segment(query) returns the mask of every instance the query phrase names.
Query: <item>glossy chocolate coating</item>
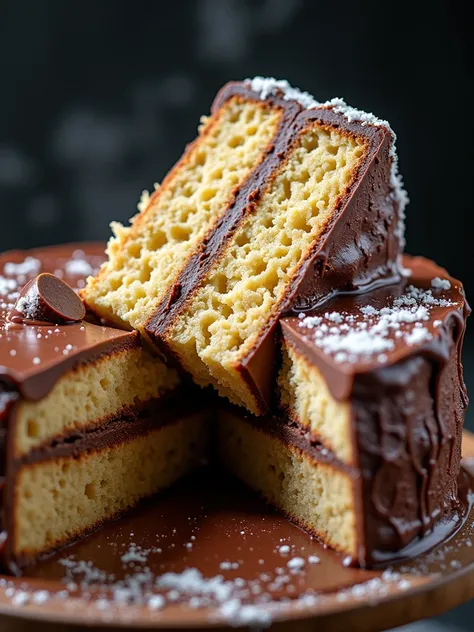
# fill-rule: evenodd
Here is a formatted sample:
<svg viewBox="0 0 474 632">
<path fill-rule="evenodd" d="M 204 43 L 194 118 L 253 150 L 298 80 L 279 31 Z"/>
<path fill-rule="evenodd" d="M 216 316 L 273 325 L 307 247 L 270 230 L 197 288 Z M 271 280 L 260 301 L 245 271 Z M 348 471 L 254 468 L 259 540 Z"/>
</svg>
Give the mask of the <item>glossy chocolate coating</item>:
<svg viewBox="0 0 474 632">
<path fill-rule="evenodd" d="M 386 368 L 413 357 L 424 355 L 440 361 L 447 361 L 453 340 L 453 329 L 455 340 L 461 343 L 470 309 L 465 297 L 462 284 L 433 262 L 422 257 L 412 257 L 405 255 L 402 260 L 405 270 L 411 271 L 400 283 L 378 288 L 366 293 L 341 295 L 324 304 L 321 308 L 304 312 L 304 316 L 315 316 L 321 319 L 320 326 L 334 326 L 331 316 L 333 312 L 354 315 L 355 321 L 347 323 L 348 327 L 356 329 L 361 308 L 368 306 L 378 309 L 386 307 L 395 299 L 403 295 L 409 285 L 425 290 L 432 290 L 431 285 L 432 280 L 437 277 L 449 280 L 451 287 L 447 290 L 435 290 L 436 297 L 449 301 L 450 305 L 433 305 L 430 310 L 429 320 L 423 322 L 431 337 L 428 341 L 410 346 L 403 337 L 397 337 L 395 328 L 389 333 L 394 345 L 393 349 L 384 351 L 384 361 L 379 360 L 377 353 L 370 356 L 363 355 L 354 362 L 347 361 L 337 362 L 333 354 L 329 354 L 314 344 L 313 337 L 316 330 L 305 326 L 305 320 L 299 316 L 289 316 L 281 319 L 282 334 L 310 363 L 315 365 L 323 374 L 333 397 L 340 401 L 346 400 L 351 395 L 356 377 L 371 375 L 379 371 L 381 381 L 386 382 L 388 374 Z M 393 378 L 405 382 L 404 374 L 395 371 Z"/>
<path fill-rule="evenodd" d="M 235 195 L 235 199 L 199 251 L 194 255 L 147 324 L 146 331 L 164 351 L 168 351 L 163 336 L 173 320 L 179 316 L 205 276 L 223 251 L 241 222 L 253 212 L 260 197 L 271 183 L 277 170 L 302 131 L 315 121 L 322 125 L 339 129 L 342 134 L 354 135 L 365 140 L 367 149 L 354 182 L 339 201 L 338 207 L 292 280 L 286 295 L 268 324 L 260 339 L 238 368 L 256 397 L 262 412 L 272 407 L 274 374 L 268 368 L 276 365 L 277 351 L 275 332 L 279 316 L 294 310 L 308 309 L 340 291 L 361 291 L 378 282 L 388 283 L 398 281 L 400 277 L 398 262 L 401 246 L 399 230 L 399 205 L 391 185 L 392 147 L 393 135 L 385 126 L 367 125 L 355 120 L 351 122 L 328 105 L 304 111 L 300 104 L 277 95 L 268 97 L 266 102 L 283 109 L 284 115 L 271 148 L 262 163 L 250 175 Z M 215 99 L 212 111 L 217 111 L 225 101 L 235 96 L 259 101 L 261 97 L 246 84 L 233 82 L 224 86 Z"/>
<path fill-rule="evenodd" d="M 281 439 L 307 452 L 313 459 L 326 462 L 351 474 L 359 487 L 358 526 L 361 545 L 356 563 L 364 565 L 383 561 L 418 538 L 447 522 L 455 526 L 463 509 L 459 499 L 458 480 L 462 423 L 467 400 L 460 361 L 461 347 L 468 307 L 460 283 L 447 275 L 446 271 L 425 259 L 405 257 L 403 263 L 413 273 L 400 284 L 378 289 L 363 295 L 340 296 L 310 314 L 321 315 L 335 311 L 357 311 L 362 304 L 383 307 L 394 297 L 402 295 L 409 283 L 428 289 L 434 277 L 449 278 L 451 287 L 435 293 L 450 300 L 450 306 L 434 306 L 425 325 L 432 334 L 431 340 L 411 347 L 399 338 L 383 364 L 377 357 L 356 363 L 339 363 L 312 344 L 298 317 L 282 318 L 283 334 L 310 363 L 314 363 L 324 375 L 335 398 L 351 400 L 353 429 L 358 461 L 349 469 L 315 445 L 314 438 L 294 427 L 286 426 L 287 420 L 254 420 L 265 425 L 266 432 L 276 432 Z M 71 286 L 79 286 L 90 272 L 84 262 L 96 270 L 104 258 L 102 245 L 88 244 L 6 253 L 0 257 L 0 279 L 3 299 L 0 347 L 0 395 L 4 410 L 0 417 L 0 444 L 5 436 L 5 425 L 14 413 L 14 401 L 20 397 L 36 400 L 46 395 L 59 377 L 77 363 L 121 346 L 139 344 L 136 334 L 87 323 L 59 326 L 13 325 L 5 320 L 21 286 L 43 270 L 62 275 Z M 132 430 L 124 424 L 110 426 L 102 437 L 97 433 L 92 437 L 96 445 Z M 72 453 L 88 446 L 86 438 L 77 437 L 77 444 L 61 445 L 58 454 Z M 139 432 L 157 422 L 143 416 L 134 431 Z M 51 454 L 47 450 L 30 458 L 46 458 Z M 24 268 L 27 254 L 31 259 L 28 273 Z M 58 340 L 60 345 L 69 354 L 57 353 Z M 81 261 L 82 265 L 67 265 L 72 261 Z M 32 363 L 35 356 L 40 358 L 40 364 Z M 4 450 L 0 448 L 0 461 L 4 458 Z M 4 467 L 0 464 L 0 483 Z M 84 269 L 79 275 L 71 270 Z M 83 251 L 79 258 L 73 253 Z"/>
<path fill-rule="evenodd" d="M 56 276 L 50 273 L 41 273 L 36 278 L 31 280 L 24 286 L 16 303 L 8 318 L 10 322 L 32 324 L 40 324 L 47 322 L 54 324 L 63 324 L 69 322 L 78 322 L 84 319 L 86 312 L 83 302 L 70 286 Z"/>
<path fill-rule="evenodd" d="M 0 523 L 9 520 L 11 512 L 2 503 L 5 480 L 12 476 L 15 461 L 12 457 L 8 431 L 10 424 L 14 422 L 17 401 L 23 399 L 38 401 L 48 394 L 60 377 L 83 362 L 89 362 L 103 354 L 139 345 L 139 338 L 137 332 L 128 332 L 83 321 L 63 324 L 27 320 L 20 323 L 11 322 L 8 317 L 24 286 L 34 282 L 38 274 L 50 273 L 62 278 L 72 289 L 83 287 L 87 276 L 96 272 L 106 258 L 103 244 L 85 243 L 42 248 L 26 251 L 10 251 L 0 255 L 0 505 L 2 509 Z"/>
<path fill-rule="evenodd" d="M 396 328 L 389 333 L 393 340 L 393 349 L 386 351 L 381 359 L 377 354 L 352 361 L 336 361 L 334 354 L 326 352 L 314 343 L 315 329 L 308 328 L 299 317 L 282 318 L 282 335 L 298 354 L 322 373 L 334 397 L 340 401 L 349 400 L 351 405 L 351 421 L 357 464 L 361 471 L 358 528 L 361 545 L 357 562 L 361 564 L 372 564 L 386 560 L 395 551 L 402 549 L 415 539 L 426 535 L 440 522 L 448 520 L 461 511 L 458 486 L 463 419 L 468 400 L 462 374 L 461 355 L 466 319 L 470 311 L 460 282 L 450 277 L 444 269 L 423 258 L 404 257 L 403 263 L 412 273 L 400 284 L 357 296 L 340 296 L 309 315 L 321 318 L 320 325 L 333 326 L 334 313 L 354 316 L 353 324 L 346 318 L 345 323 L 355 329 L 360 318 L 360 308 L 367 306 L 382 309 L 404 294 L 409 284 L 424 290 L 432 289 L 432 280 L 438 277 L 449 280 L 450 288 L 431 291 L 446 304 L 431 306 L 428 320 L 422 322 L 430 337 L 415 344 L 408 344 L 404 336 L 396 337 Z"/>
</svg>

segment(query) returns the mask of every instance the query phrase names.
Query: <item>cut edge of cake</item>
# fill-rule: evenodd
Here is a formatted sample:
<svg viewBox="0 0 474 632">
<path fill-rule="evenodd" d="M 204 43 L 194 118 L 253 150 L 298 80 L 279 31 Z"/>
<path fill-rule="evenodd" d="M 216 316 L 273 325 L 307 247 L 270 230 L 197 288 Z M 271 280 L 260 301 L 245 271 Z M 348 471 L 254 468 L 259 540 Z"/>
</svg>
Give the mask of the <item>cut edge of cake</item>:
<svg viewBox="0 0 474 632">
<path fill-rule="evenodd" d="M 10 571 L 16 574 L 39 559 L 94 531 L 106 522 L 116 519 L 145 499 L 165 489 L 204 462 L 208 455 L 209 429 L 207 412 L 179 410 L 173 407 L 166 414 L 154 412 L 137 419 L 124 417 L 112 421 L 72 444 L 58 442 L 54 449 L 32 452 L 22 458 L 10 462 L 4 492 L 4 510 L 7 517 L 6 529 L 8 536 L 4 544 L 3 559 Z"/>
<path fill-rule="evenodd" d="M 393 132 L 388 123 L 347 106 L 337 99 L 322 105 L 313 103 L 309 109 L 300 111 L 293 122 L 278 138 L 273 152 L 268 154 L 260 169 L 238 193 L 234 203 L 200 251 L 190 260 L 186 270 L 146 326 L 146 331 L 168 355 L 172 356 L 203 386 L 211 384 L 234 403 L 243 405 L 255 415 L 268 411 L 271 401 L 271 383 L 267 370 L 275 361 L 275 346 L 272 340 L 278 317 L 292 308 L 303 309 L 339 290 L 360 290 L 377 282 L 388 283 L 398 279 L 403 222 L 400 218 L 407 200 L 398 174 Z M 336 180 L 326 183 L 324 167 L 330 162 L 335 170 L 339 151 L 335 144 L 349 140 L 356 144 L 351 168 L 346 168 L 347 155 L 339 158 L 347 179 L 335 192 Z M 217 96 L 215 107 L 235 92 L 248 94 L 250 98 L 267 98 L 267 90 L 253 91 L 253 83 L 228 83 Z M 312 134 L 312 125 L 319 129 L 328 145 L 325 162 L 318 154 L 320 141 L 311 136 L 308 147 L 303 148 L 304 134 Z M 290 164 L 293 155 L 304 149 L 307 155 L 297 162 L 293 179 Z M 305 164 L 303 159 L 314 154 L 315 165 Z M 336 142 L 326 141 L 328 135 L 336 135 Z M 290 90 L 282 98 L 292 98 L 294 91 Z M 372 217 L 365 217 L 367 208 L 372 208 Z M 259 208 L 269 206 L 260 218 Z M 259 248 L 264 248 L 267 255 L 259 256 Z M 307 95 L 298 102 L 307 103 Z M 346 253 L 346 259 L 340 257 L 341 251 Z"/>
<path fill-rule="evenodd" d="M 284 127 L 294 118 L 294 109 L 300 109 L 296 103 L 287 103 L 276 97 L 266 101 L 257 100 L 245 101 L 237 94 L 208 117 L 203 117 L 198 136 L 186 149 L 183 155 L 150 197 L 145 191 L 139 203 L 139 213 L 131 221 L 131 227 L 124 227 L 114 221 L 112 226 L 115 236 L 110 240 L 107 250 L 109 258 L 96 277 L 91 277 L 81 296 L 90 310 L 107 322 L 126 328 L 136 328 L 148 339 L 144 324 L 160 303 L 167 300 L 166 291 L 175 284 L 179 275 L 233 202 L 237 191 L 244 185 L 248 175 L 257 169 L 267 153 L 272 150 L 279 128 Z"/>
<path fill-rule="evenodd" d="M 207 451 L 207 414 L 202 404 L 193 409 L 173 405 L 182 387 L 177 372 L 143 349 L 138 332 L 113 329 L 85 321 L 60 323 L 36 320 L 13 324 L 9 317 L 22 288 L 41 273 L 53 273 L 77 289 L 91 269 L 104 260 L 103 247 L 96 244 L 72 244 L 28 251 L 11 251 L 0 255 L 0 525 L 3 531 L 0 549 L 0 564 L 15 573 L 38 557 L 66 544 L 129 508 L 141 497 L 154 493 L 200 462 Z M 120 480 L 137 481 L 136 494 L 114 501 L 113 494 L 119 499 L 117 484 Z M 157 458 L 132 460 L 134 449 L 138 456 L 154 447 Z M 114 463 L 120 471 L 111 472 L 116 478 L 115 488 L 107 471 Z M 61 512 L 68 512 L 68 520 Z"/>
</svg>

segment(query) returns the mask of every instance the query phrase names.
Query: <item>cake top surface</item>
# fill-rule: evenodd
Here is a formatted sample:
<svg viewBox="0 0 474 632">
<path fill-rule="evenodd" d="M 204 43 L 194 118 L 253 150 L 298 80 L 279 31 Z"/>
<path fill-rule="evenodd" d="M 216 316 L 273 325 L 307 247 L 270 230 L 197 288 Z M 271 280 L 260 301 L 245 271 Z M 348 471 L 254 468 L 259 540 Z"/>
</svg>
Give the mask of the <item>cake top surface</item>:
<svg viewBox="0 0 474 632">
<path fill-rule="evenodd" d="M 270 77 L 255 76 L 257 77 L 245 79 L 244 83 L 250 87 L 253 92 L 257 93 L 262 100 L 274 95 L 281 94 L 284 100 L 291 101 L 296 101 L 305 109 L 310 109 L 322 107 L 329 107 L 341 114 L 350 122 L 357 121 L 364 125 L 373 125 L 385 127 L 393 132 L 389 123 L 371 113 L 360 110 L 349 105 L 341 97 L 336 97 L 324 102 L 317 101 L 314 96 L 309 93 L 292 86 L 287 80 L 280 80 Z"/>
<path fill-rule="evenodd" d="M 59 324 L 48 322 L 30 324 L 10 322 L 8 317 L 18 298 L 23 287 L 40 273 L 52 273 L 76 290 L 84 286 L 86 277 L 96 273 L 105 259 L 104 248 L 101 244 L 87 243 L 51 247 L 25 251 L 10 251 L 0 255 L 0 412 L 3 407 L 1 400 L 10 397 L 9 392 L 18 390 L 27 399 L 39 399 L 47 393 L 60 375 L 71 368 L 76 362 L 106 350 L 110 345 L 119 346 L 129 343 L 136 338 L 136 334 L 83 321 Z"/>
<path fill-rule="evenodd" d="M 406 276 L 400 284 L 377 289 L 365 294 L 355 295 L 342 295 L 328 302 L 322 308 L 282 319 L 283 334 L 304 357 L 324 371 L 329 378 L 330 386 L 336 398 L 343 399 L 350 394 L 350 380 L 343 379 L 389 367 L 417 354 L 425 353 L 447 359 L 453 338 L 452 328 L 453 322 L 458 332 L 463 331 L 469 310 L 461 283 L 449 276 L 445 270 L 425 258 L 404 256 L 403 263 L 406 269 Z"/>
</svg>

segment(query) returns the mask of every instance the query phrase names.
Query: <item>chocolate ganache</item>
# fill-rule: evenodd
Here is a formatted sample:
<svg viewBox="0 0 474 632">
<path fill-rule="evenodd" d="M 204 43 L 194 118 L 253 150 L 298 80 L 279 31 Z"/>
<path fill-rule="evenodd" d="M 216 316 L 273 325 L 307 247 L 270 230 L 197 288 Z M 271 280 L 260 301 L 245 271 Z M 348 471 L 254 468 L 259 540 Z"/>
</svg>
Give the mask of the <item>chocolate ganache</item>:
<svg viewBox="0 0 474 632">
<path fill-rule="evenodd" d="M 87 244 L 58 246 L 28 251 L 13 251 L 2 254 L 0 260 L 0 390 L 7 399 L 17 393 L 26 399 L 39 400 L 47 394 L 61 375 L 81 360 L 88 360 L 113 346 L 138 344 L 137 334 L 82 321 L 73 323 L 54 325 L 46 321 L 32 325 L 25 323 L 20 324 L 9 321 L 9 315 L 15 304 L 24 285 L 43 272 L 54 274 L 62 279 L 73 288 L 77 288 L 78 281 L 83 285 L 85 277 L 96 272 L 105 258 L 103 244 Z"/>
<path fill-rule="evenodd" d="M 83 320 L 65 323 L 56 317 L 54 323 L 38 319 L 45 316 L 44 311 L 26 314 L 34 318 L 24 318 L 25 314 L 16 322 L 12 322 L 11 317 L 17 302 L 43 273 L 55 275 L 54 286 L 64 281 L 68 295 L 67 305 L 53 300 L 57 307 L 51 311 L 59 315 L 58 308 L 76 316 L 80 310 L 73 308 L 74 314 L 69 309 L 71 304 L 78 308 L 68 293 L 83 287 L 87 276 L 96 273 L 106 258 L 103 244 L 93 243 L 82 243 L 23 251 L 17 250 L 0 254 L 0 500 L 1 518 L 11 519 L 11 511 L 7 508 L 8 499 L 4 497 L 5 476 L 10 476 L 16 465 L 8 429 L 16 414 L 16 402 L 22 400 L 39 401 L 49 393 L 61 376 L 82 363 L 91 361 L 103 354 L 139 344 L 138 334 L 102 326 Z M 41 301 L 35 300 L 36 307 L 41 308 Z M 8 537 L 2 546 L 8 548 Z M 82 303 L 77 296 L 81 308 Z"/>
<path fill-rule="evenodd" d="M 324 462 L 349 474 L 358 490 L 357 522 L 361 543 L 356 564 L 372 565 L 392 559 L 394 554 L 428 533 L 445 533 L 459 524 L 464 507 L 459 482 L 460 446 L 464 413 L 467 403 L 460 358 L 466 319 L 469 312 L 461 284 L 432 262 L 422 258 L 403 257 L 405 275 L 402 282 L 359 295 L 339 295 L 317 309 L 281 319 L 282 336 L 322 373 L 334 398 L 339 401 L 350 400 L 356 462 L 348 466 L 339 461 L 305 431 L 278 418 L 253 419 L 262 429 L 299 448 L 316 461 Z M 46 395 L 60 376 L 78 362 L 91 359 L 113 348 L 139 344 L 137 334 L 85 322 L 58 325 L 16 324 L 8 321 L 8 316 L 25 284 L 42 272 L 50 272 L 62 278 L 72 287 L 79 288 L 87 275 L 95 272 L 104 260 L 103 245 L 81 244 L 6 253 L 0 257 L 0 405 L 0 487 L 3 487 L 6 430 L 18 397 L 37 401 Z M 112 440 L 125 431 L 125 421 L 109 427 L 103 438 L 97 433 L 77 438 L 77 442 L 59 449 L 68 454 L 97 442 Z M 140 432 L 151 424 L 164 423 L 173 417 L 172 406 L 160 423 L 145 410 L 140 412 L 133 432 Z"/>
<path fill-rule="evenodd" d="M 407 272 L 403 283 L 358 296 L 341 296 L 331 301 L 322 309 L 282 319 L 282 335 L 303 358 L 322 373 L 334 398 L 339 401 L 350 400 L 351 418 L 358 465 L 361 472 L 361 514 L 358 527 L 363 529 L 362 546 L 358 563 L 373 564 L 391 557 L 389 553 L 402 549 L 416 538 L 431 532 L 435 524 L 458 517 L 463 509 L 459 501 L 458 477 L 460 468 L 462 427 L 468 401 L 462 373 L 461 354 L 466 319 L 470 311 L 460 282 L 449 276 L 446 271 L 427 259 L 404 256 L 403 262 Z"/>
<path fill-rule="evenodd" d="M 34 401 L 40 400 L 49 392 L 60 377 L 78 363 L 92 359 L 113 348 L 139 344 L 137 334 L 101 326 L 84 321 L 56 325 L 46 322 L 31 324 L 10 322 L 9 316 L 20 295 L 22 288 L 42 272 L 55 274 L 74 288 L 82 286 L 87 276 L 96 272 L 105 259 L 104 246 L 100 244 L 89 243 L 85 244 L 73 244 L 23 251 L 10 251 L 0 255 L 0 488 L 3 483 L 7 429 L 10 416 L 14 414 L 15 403 L 20 397 Z"/>
</svg>

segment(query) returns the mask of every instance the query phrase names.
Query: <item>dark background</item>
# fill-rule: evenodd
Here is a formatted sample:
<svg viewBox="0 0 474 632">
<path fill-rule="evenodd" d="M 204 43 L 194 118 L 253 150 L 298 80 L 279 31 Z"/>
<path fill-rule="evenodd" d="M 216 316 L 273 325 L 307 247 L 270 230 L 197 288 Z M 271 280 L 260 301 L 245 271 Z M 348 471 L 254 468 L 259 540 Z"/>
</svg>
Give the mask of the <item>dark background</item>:
<svg viewBox="0 0 474 632">
<path fill-rule="evenodd" d="M 111 219 L 125 221 L 134 214 L 140 191 L 161 180 L 188 141 L 193 140 L 200 115 L 207 112 L 216 90 L 228 80 L 260 75 L 286 78 L 293 84 L 313 93 L 319 101 L 341 95 L 351 104 L 389 120 L 398 135 L 400 166 L 410 198 L 407 225 L 407 251 L 432 257 L 465 283 L 468 296 L 474 297 L 474 246 L 471 225 L 474 138 L 472 126 L 472 66 L 468 64 L 471 27 L 467 12 L 468 2 L 421 2 L 274 0 L 141 1 L 137 0 L 0 0 L 0 250 L 78 240 L 108 238 Z M 474 375 L 470 338 L 465 359 L 468 384 Z M 457 624 L 471 630 L 467 609 L 457 611 Z"/>
</svg>

